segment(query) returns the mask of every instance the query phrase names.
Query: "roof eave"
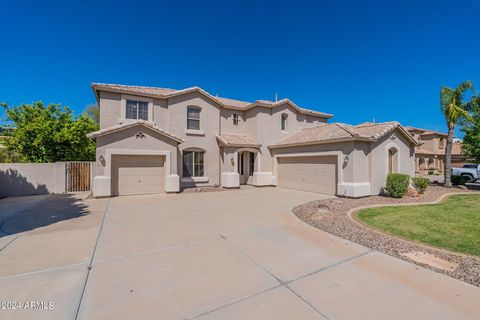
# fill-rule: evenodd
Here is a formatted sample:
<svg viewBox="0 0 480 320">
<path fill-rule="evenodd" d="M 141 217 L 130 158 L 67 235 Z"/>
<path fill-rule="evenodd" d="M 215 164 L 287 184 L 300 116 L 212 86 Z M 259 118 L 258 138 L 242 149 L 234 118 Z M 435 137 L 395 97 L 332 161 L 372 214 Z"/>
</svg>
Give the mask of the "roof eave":
<svg viewBox="0 0 480 320">
<path fill-rule="evenodd" d="M 96 140 L 96 138 L 100 137 L 128 129 L 137 125 L 139 125 L 154 131 L 158 133 L 175 141 L 180 144 L 185 142 L 184 140 L 167 132 L 145 124 L 146 123 L 138 122 L 132 122 L 132 123 L 124 126 L 120 126 L 117 128 L 107 131 L 106 129 L 103 133 L 101 130 L 93 132 L 86 134 L 87 138 L 88 138 L 94 141 Z"/>
<path fill-rule="evenodd" d="M 368 138 L 358 137 L 353 137 L 351 138 L 333 139 L 316 141 L 304 142 L 296 143 L 280 144 L 276 144 L 268 146 L 269 149 L 280 148 L 289 147 L 304 146 L 315 145 L 332 143 L 336 143 L 340 142 L 341 143 L 345 142 L 362 141 L 373 142 L 374 140 Z"/>
</svg>

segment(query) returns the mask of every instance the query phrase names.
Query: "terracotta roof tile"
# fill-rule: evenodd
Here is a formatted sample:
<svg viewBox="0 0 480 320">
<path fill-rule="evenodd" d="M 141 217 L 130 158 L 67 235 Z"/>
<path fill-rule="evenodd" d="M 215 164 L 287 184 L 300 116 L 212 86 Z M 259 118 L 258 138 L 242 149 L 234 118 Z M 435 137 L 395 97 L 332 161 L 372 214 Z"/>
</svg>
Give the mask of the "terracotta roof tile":
<svg viewBox="0 0 480 320">
<path fill-rule="evenodd" d="M 397 122 L 385 122 L 383 123 L 365 123 L 355 126 L 337 123 L 327 124 L 323 124 L 315 127 L 302 129 L 286 137 L 279 140 L 270 146 L 272 147 L 290 145 L 301 144 L 320 143 L 340 141 L 362 139 L 376 140 L 395 129 L 402 126 Z M 419 143 L 405 131 L 404 131 L 414 142 Z"/>
<path fill-rule="evenodd" d="M 237 134 L 233 134 L 223 133 L 225 134 L 221 134 L 217 135 L 217 139 L 224 145 L 229 146 L 246 146 L 257 147 L 261 146 L 258 142 L 251 138 L 246 135 Z"/>
<path fill-rule="evenodd" d="M 150 87 L 144 86 L 132 86 L 126 85 L 112 84 L 94 83 L 93 85 L 96 89 L 113 90 L 117 90 L 132 93 L 150 95 L 156 95 L 163 96 L 174 93 L 178 92 L 179 90 L 167 88 Z"/>
</svg>

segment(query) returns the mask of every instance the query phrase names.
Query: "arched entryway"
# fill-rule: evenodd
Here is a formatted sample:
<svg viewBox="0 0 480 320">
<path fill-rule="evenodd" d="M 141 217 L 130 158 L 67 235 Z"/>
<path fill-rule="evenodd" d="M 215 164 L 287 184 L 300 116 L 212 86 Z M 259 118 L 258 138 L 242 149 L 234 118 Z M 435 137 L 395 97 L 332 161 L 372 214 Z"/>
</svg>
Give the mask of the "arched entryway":
<svg viewBox="0 0 480 320">
<path fill-rule="evenodd" d="M 388 173 L 394 173 L 398 172 L 398 149 L 394 147 L 393 147 L 389 149 L 388 150 Z"/>
<path fill-rule="evenodd" d="M 260 158 L 259 158 L 257 149 L 249 148 L 243 148 L 236 150 L 236 170 L 239 175 L 239 184 L 242 185 L 249 184 L 253 184 L 253 180 L 254 172 L 259 171 L 259 162 Z"/>
</svg>

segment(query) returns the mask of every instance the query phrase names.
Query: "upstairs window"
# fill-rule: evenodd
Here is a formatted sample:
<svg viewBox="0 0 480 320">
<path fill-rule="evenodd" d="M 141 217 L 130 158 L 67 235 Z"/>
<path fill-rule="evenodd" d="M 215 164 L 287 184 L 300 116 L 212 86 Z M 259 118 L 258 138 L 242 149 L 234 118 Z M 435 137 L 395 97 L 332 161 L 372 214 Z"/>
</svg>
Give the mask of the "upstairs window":
<svg viewBox="0 0 480 320">
<path fill-rule="evenodd" d="M 287 121 L 288 115 L 286 114 L 282 114 L 281 117 L 281 129 L 282 131 L 286 131 L 287 129 Z"/>
<path fill-rule="evenodd" d="M 193 107 L 189 106 L 187 112 L 187 129 L 192 130 L 200 130 L 200 115 L 201 109 L 197 107 Z"/>
<path fill-rule="evenodd" d="M 237 126 L 239 122 L 239 119 L 238 114 L 234 113 L 236 114 L 233 114 L 233 125 Z"/>
<path fill-rule="evenodd" d="M 441 148 L 441 149 L 445 148 L 445 140 L 444 138 L 440 138 L 439 144 L 439 148 Z"/>
<path fill-rule="evenodd" d="M 148 120 L 148 102 L 143 101 L 127 100 L 126 101 L 126 118 L 129 119 L 135 119 Z"/>
</svg>

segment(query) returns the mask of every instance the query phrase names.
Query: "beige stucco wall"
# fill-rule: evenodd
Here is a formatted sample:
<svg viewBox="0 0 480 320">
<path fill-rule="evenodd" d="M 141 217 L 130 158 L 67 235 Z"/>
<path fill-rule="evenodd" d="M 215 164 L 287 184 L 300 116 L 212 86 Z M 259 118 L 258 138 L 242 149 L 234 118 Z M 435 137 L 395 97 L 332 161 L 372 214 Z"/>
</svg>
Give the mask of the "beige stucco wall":
<svg viewBox="0 0 480 320">
<path fill-rule="evenodd" d="M 272 157 L 267 145 L 302 128 L 316 125 L 321 122 L 327 122 L 325 118 L 302 114 L 287 104 L 274 108 L 255 107 L 246 111 L 233 110 L 224 108 L 214 101 L 198 92 L 194 92 L 170 98 L 166 100 L 137 97 L 148 101 L 152 105 L 150 117 L 157 126 L 183 139 L 185 142 L 179 145 L 177 151 L 172 153 L 172 173 L 177 172 L 181 178 L 183 169 L 182 152 L 187 149 L 199 149 L 205 151 L 205 170 L 204 174 L 208 181 L 197 182 L 196 185 L 214 185 L 221 184 L 221 172 L 227 170 L 232 172 L 230 157 L 226 160 L 225 154 L 233 154 L 234 148 L 222 152 L 215 137 L 220 133 L 245 134 L 255 139 L 262 145 L 256 165 L 256 170 L 266 172 L 272 172 Z M 135 96 L 117 93 L 100 92 L 100 127 L 103 129 L 117 125 L 128 120 L 122 118 L 125 98 L 135 98 Z M 108 137 L 100 137 L 97 141 L 97 159 L 104 154 L 105 145 L 109 145 L 108 148 L 128 148 L 131 141 L 127 140 L 128 132 L 121 135 L 115 134 Z M 201 107 L 200 131 L 193 133 L 187 130 L 187 106 Z M 280 126 L 282 113 L 286 113 L 288 117 L 288 123 L 286 132 L 282 132 Z M 95 175 L 103 175 L 103 165 L 97 160 Z M 156 148 L 160 146 L 142 141 L 142 148 Z M 233 113 L 239 114 L 239 125 L 233 125 Z M 117 144 L 114 139 L 121 139 Z M 191 185 L 191 180 L 187 183 Z"/>
<path fill-rule="evenodd" d="M 95 170 L 94 169 L 95 176 L 110 176 L 110 173 L 105 172 L 106 165 L 106 161 L 109 161 L 105 155 L 105 151 L 108 149 L 143 150 L 162 150 L 169 151 L 171 155 L 170 161 L 171 173 L 176 173 L 177 155 L 177 142 L 163 135 L 143 126 L 137 126 L 127 129 L 109 134 L 109 135 L 97 137 L 97 144 Z M 140 131 L 144 132 L 145 138 L 142 139 L 134 137 Z"/>
<path fill-rule="evenodd" d="M 382 139 L 374 143 L 361 141 L 353 142 L 337 143 L 291 147 L 279 149 L 272 149 L 272 156 L 278 156 L 292 154 L 318 154 L 327 153 L 338 151 L 341 157 L 337 168 L 343 172 L 338 174 L 338 182 L 340 188 L 342 184 L 351 185 L 353 189 L 357 187 L 362 188 L 364 184 L 369 183 L 371 189 L 370 194 L 378 194 L 382 192 L 388 172 L 388 151 L 391 147 L 395 147 L 398 151 L 398 172 L 413 176 L 415 172 L 414 148 L 399 130 L 395 131 L 387 135 Z M 339 189 L 337 194 L 342 195 L 344 191 Z M 394 133 L 396 138 L 392 139 Z M 273 159 L 272 164 L 274 163 L 275 159 Z"/>
<path fill-rule="evenodd" d="M 301 129 L 314 126 L 327 121 L 325 118 L 301 114 L 288 104 L 284 104 L 273 109 L 267 108 L 257 107 L 247 110 L 245 114 L 247 133 L 261 144 L 261 164 L 260 171 L 265 172 L 270 172 L 273 170 L 272 161 L 272 155 L 268 147 L 272 143 Z M 287 127 L 285 131 L 281 131 L 281 120 L 282 114 L 287 114 Z"/>
<path fill-rule="evenodd" d="M 245 111 L 241 111 L 229 109 L 221 108 L 221 132 L 225 133 L 229 133 L 242 134 L 250 135 L 247 129 L 247 125 L 245 115 Z M 233 115 L 237 113 L 239 121 L 237 126 L 233 124 Z"/>
<path fill-rule="evenodd" d="M 391 147 L 395 147 L 398 151 L 398 172 L 412 176 L 415 174 L 415 167 L 414 146 L 410 144 L 403 134 L 398 129 L 387 135 L 380 140 L 374 143 L 372 147 L 372 153 L 371 160 L 373 165 L 371 173 L 372 193 L 380 193 L 384 187 L 388 171 L 388 151 Z M 391 139 L 395 135 L 396 139 Z"/>
<path fill-rule="evenodd" d="M 0 198 L 10 196 L 21 196 L 54 193 L 64 193 L 66 186 L 66 167 L 65 162 L 59 162 L 55 163 L 0 163 Z"/>
<path fill-rule="evenodd" d="M 168 131 L 173 134 L 185 140 L 185 142 L 179 145 L 179 160 L 177 163 L 177 172 L 182 177 L 183 168 L 182 151 L 188 149 L 200 149 L 205 151 L 204 158 L 204 176 L 208 178 L 208 182 L 201 182 L 196 185 L 220 185 L 220 149 L 217 141 L 216 136 L 220 131 L 220 105 L 199 93 L 196 92 L 171 98 L 168 100 L 169 124 Z M 191 134 L 187 132 L 187 110 L 188 106 L 193 106 L 201 108 L 200 119 L 200 134 L 195 133 Z"/>
<path fill-rule="evenodd" d="M 100 115 L 100 129 L 108 128 L 119 124 L 119 120 L 121 116 L 121 112 L 120 108 L 121 104 L 121 95 L 117 93 L 105 92 L 101 91 L 99 95 Z"/>
</svg>

